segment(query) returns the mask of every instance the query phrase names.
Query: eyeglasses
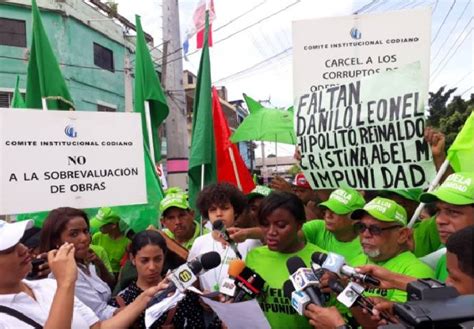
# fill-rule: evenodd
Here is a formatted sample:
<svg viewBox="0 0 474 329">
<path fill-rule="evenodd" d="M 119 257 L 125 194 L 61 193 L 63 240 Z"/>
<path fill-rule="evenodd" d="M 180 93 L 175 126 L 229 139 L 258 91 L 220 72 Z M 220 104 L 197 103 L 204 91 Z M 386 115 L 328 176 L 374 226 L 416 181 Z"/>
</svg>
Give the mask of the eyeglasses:
<svg viewBox="0 0 474 329">
<path fill-rule="evenodd" d="M 376 225 L 370 225 L 368 226 L 361 222 L 354 223 L 354 227 L 357 232 L 362 233 L 368 230 L 370 234 L 376 236 L 381 235 L 383 231 L 389 230 L 402 227 L 401 225 L 395 225 L 383 228 Z"/>
</svg>

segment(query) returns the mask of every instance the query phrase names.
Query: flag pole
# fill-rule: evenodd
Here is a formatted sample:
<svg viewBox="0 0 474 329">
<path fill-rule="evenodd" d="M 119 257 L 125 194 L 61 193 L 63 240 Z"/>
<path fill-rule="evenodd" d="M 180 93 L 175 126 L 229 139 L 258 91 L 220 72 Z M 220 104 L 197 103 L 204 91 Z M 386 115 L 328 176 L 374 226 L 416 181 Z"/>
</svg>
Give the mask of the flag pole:
<svg viewBox="0 0 474 329">
<path fill-rule="evenodd" d="M 47 106 L 47 102 L 45 97 L 44 99 L 42 96 L 41 100 L 42 104 L 42 109 L 43 111 L 47 111 L 48 110 Z"/>
<path fill-rule="evenodd" d="M 205 165 L 203 164 L 201 164 L 201 186 L 200 190 L 202 191 L 204 188 L 204 181 L 205 169 Z M 202 237 L 203 233 L 203 222 L 201 217 L 200 226 L 200 234 Z"/>
<path fill-rule="evenodd" d="M 278 176 L 278 162 L 277 145 L 277 136 L 275 133 L 275 172 Z"/>
<path fill-rule="evenodd" d="M 434 189 L 439 183 L 449 166 L 449 158 L 443 162 L 436 176 L 432 182 L 431 182 L 427 192 L 430 192 L 434 190 Z M 418 207 L 416 209 L 410 221 L 407 226 L 410 228 L 414 225 L 421 212 L 425 205 L 425 203 L 420 203 Z"/>
<path fill-rule="evenodd" d="M 146 101 L 144 103 L 146 124 L 148 135 L 148 142 L 152 159 L 153 166 L 156 173 L 156 169 L 155 156 L 154 147 L 152 135 L 151 119 L 149 103 L 150 102 Z"/>
<path fill-rule="evenodd" d="M 237 184 L 238 188 L 242 191 L 243 191 L 242 186 L 240 180 L 240 178 L 238 174 L 238 171 L 234 155 L 232 147 L 230 147 L 228 148 L 230 157 L 232 163 L 233 169 Z"/>
</svg>

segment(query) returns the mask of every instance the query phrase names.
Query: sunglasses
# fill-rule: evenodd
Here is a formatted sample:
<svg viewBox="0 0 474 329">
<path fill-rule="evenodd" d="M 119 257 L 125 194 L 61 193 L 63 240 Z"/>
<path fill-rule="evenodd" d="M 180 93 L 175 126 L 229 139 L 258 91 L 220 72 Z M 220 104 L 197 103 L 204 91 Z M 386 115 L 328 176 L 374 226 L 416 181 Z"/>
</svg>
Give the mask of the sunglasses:
<svg viewBox="0 0 474 329">
<path fill-rule="evenodd" d="M 368 230 L 370 234 L 375 236 L 380 235 L 384 232 L 383 231 L 389 230 L 402 227 L 401 225 L 395 225 L 383 228 L 376 225 L 370 225 L 368 226 L 361 222 L 354 223 L 354 227 L 357 232 L 362 233 Z"/>
</svg>

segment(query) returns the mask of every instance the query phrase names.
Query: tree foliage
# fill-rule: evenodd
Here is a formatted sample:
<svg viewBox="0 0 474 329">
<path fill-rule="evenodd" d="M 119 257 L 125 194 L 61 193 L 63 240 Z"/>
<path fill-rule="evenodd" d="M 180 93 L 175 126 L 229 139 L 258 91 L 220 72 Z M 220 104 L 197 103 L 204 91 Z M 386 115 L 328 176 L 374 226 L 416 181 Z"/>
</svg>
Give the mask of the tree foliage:
<svg viewBox="0 0 474 329">
<path fill-rule="evenodd" d="M 474 108 L 474 93 L 468 101 L 464 100 L 459 96 L 454 96 L 449 104 L 447 104 L 452 94 L 457 88 L 453 88 L 445 91 L 445 87 L 441 87 L 438 91 L 434 93 L 430 92 L 429 105 L 429 116 L 427 121 L 428 125 L 433 127 L 445 134 L 446 138 L 446 150 L 450 147 L 459 131 L 461 130 L 466 120 Z"/>
</svg>

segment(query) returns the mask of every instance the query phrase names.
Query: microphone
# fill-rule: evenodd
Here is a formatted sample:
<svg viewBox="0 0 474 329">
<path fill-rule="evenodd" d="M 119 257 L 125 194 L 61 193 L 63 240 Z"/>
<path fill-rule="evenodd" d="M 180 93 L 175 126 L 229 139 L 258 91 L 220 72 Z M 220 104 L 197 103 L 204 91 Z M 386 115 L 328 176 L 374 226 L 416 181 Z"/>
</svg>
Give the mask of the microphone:
<svg viewBox="0 0 474 329">
<path fill-rule="evenodd" d="M 337 300 L 349 308 L 356 304 L 361 307 L 372 313 L 374 306 L 372 302 L 362 295 L 364 288 L 358 284 L 353 282 L 349 283 L 345 288 L 339 280 L 334 278 L 330 278 L 328 283 L 331 290 L 338 293 Z M 380 312 L 380 317 L 388 321 L 391 318 L 384 312 Z"/>
<path fill-rule="evenodd" d="M 309 296 L 311 303 L 315 304 L 319 306 L 323 306 L 321 292 L 318 287 L 319 287 L 319 282 L 311 269 L 305 268 L 306 265 L 300 257 L 295 256 L 288 259 L 286 264 L 290 275 L 290 279 L 293 284 L 296 291 L 303 291 Z"/>
<path fill-rule="evenodd" d="M 226 242 L 227 242 L 238 258 L 242 259 L 242 257 L 239 251 L 238 252 L 237 244 L 231 239 L 229 234 L 226 229 L 223 221 L 219 219 L 218 219 L 216 220 L 215 220 L 212 226 L 213 227 L 213 231 L 218 231 Z"/>
<path fill-rule="evenodd" d="M 213 251 L 205 253 L 190 261 L 180 266 L 174 270 L 167 276 L 171 281 L 168 288 L 158 292 L 148 303 L 147 308 L 163 300 L 170 294 L 178 290 L 182 292 L 191 286 L 197 279 L 196 275 L 199 275 L 209 270 L 218 266 L 221 262 L 221 258 L 218 252 Z"/>
<path fill-rule="evenodd" d="M 305 292 L 301 291 L 295 291 L 295 289 L 290 279 L 284 282 L 283 288 L 284 294 L 286 298 L 290 299 L 291 303 L 291 304 L 298 314 L 303 316 L 304 314 L 303 313 L 305 309 L 311 302 L 310 298 L 309 297 Z"/>
<path fill-rule="evenodd" d="M 224 279 L 221 284 L 219 292 L 223 294 L 232 297 L 236 296 L 235 295 L 236 290 L 235 279 L 243 270 L 246 266 L 245 267 L 245 262 L 239 259 L 233 259 L 229 264 L 228 273 L 229 277 Z"/>
<path fill-rule="evenodd" d="M 249 268 L 246 267 L 235 277 L 236 293 L 233 303 L 241 302 L 244 298 L 246 296 L 253 298 L 260 294 L 264 286 L 265 282 L 260 275 Z"/>
<path fill-rule="evenodd" d="M 366 283 L 375 286 L 380 286 L 380 281 L 374 277 L 368 274 L 363 274 L 358 272 L 352 267 L 346 265 L 344 257 L 335 253 L 330 252 L 326 254 L 318 252 L 314 252 L 311 258 L 313 262 L 320 265 L 321 267 L 337 274 L 340 276 L 343 275 L 359 280 L 364 283 Z"/>
</svg>

